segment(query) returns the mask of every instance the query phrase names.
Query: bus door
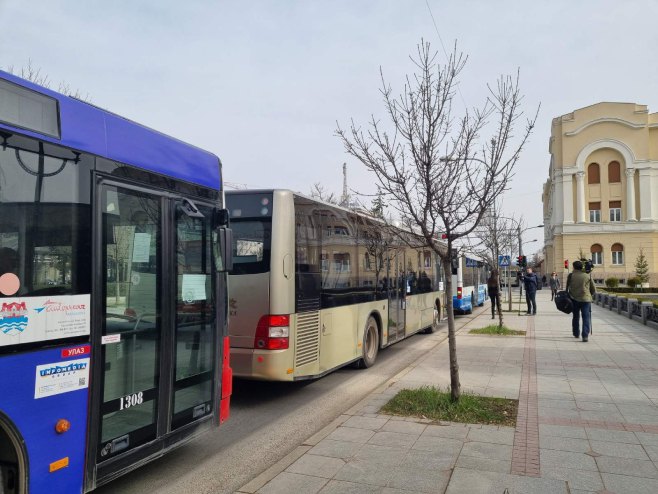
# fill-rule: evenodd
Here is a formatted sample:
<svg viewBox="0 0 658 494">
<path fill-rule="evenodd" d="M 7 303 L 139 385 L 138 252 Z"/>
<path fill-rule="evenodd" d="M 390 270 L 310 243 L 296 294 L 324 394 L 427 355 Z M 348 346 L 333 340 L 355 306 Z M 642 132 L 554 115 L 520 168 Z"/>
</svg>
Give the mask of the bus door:
<svg viewBox="0 0 658 494">
<path fill-rule="evenodd" d="M 388 341 L 393 342 L 403 338 L 405 331 L 406 297 L 407 287 L 407 281 L 405 273 L 405 255 L 404 250 L 398 249 L 389 251 L 389 271 L 388 294 L 389 308 Z"/>
<path fill-rule="evenodd" d="M 98 255 L 94 274 L 97 297 L 94 322 L 97 327 L 94 342 L 96 382 L 90 429 L 92 450 L 95 443 L 96 479 L 110 478 L 141 459 L 156 455 L 167 448 L 163 436 L 173 437 L 212 417 L 215 407 L 218 338 L 215 316 L 212 235 L 212 208 L 174 196 L 111 182 L 100 182 L 96 217 L 102 227 L 95 235 Z"/>
</svg>

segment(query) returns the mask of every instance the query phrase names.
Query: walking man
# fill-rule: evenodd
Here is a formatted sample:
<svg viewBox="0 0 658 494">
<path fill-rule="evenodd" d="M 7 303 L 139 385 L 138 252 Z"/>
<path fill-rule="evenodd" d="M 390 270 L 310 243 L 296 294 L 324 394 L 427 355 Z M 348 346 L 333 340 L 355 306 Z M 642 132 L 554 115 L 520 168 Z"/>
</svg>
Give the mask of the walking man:
<svg viewBox="0 0 658 494">
<path fill-rule="evenodd" d="M 501 315 L 501 300 L 500 300 L 498 271 L 497 269 L 493 269 L 490 276 L 487 281 L 487 289 L 491 302 L 492 319 L 496 318 L 495 317 L 495 312 L 497 306 L 498 309 L 498 314 Z"/>
<path fill-rule="evenodd" d="M 536 292 L 538 287 L 539 281 L 537 274 L 533 273 L 532 268 L 528 267 L 527 272 L 522 278 L 525 288 L 526 292 L 527 314 L 530 315 L 536 315 L 537 310 L 536 301 Z"/>
<path fill-rule="evenodd" d="M 581 313 L 582 315 L 582 341 L 587 343 L 591 325 L 591 305 L 595 292 L 595 288 L 590 276 L 583 271 L 583 263 L 578 260 L 573 262 L 573 272 L 568 275 L 566 288 L 572 299 L 573 303 L 573 311 L 572 328 L 574 338 L 580 338 L 580 331 L 579 329 Z"/>
<path fill-rule="evenodd" d="M 551 291 L 551 300 L 553 301 L 557 292 L 561 287 L 560 281 L 558 277 L 556 272 L 553 272 L 549 280 L 549 283 Z"/>
</svg>

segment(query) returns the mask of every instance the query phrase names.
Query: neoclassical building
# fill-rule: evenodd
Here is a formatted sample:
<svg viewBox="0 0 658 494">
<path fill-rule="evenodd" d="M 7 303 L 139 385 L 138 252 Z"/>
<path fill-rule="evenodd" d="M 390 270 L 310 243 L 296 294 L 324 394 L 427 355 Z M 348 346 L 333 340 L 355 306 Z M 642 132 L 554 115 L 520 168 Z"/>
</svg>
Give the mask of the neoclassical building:
<svg viewBox="0 0 658 494">
<path fill-rule="evenodd" d="M 547 273 L 554 271 L 564 275 L 564 260 L 571 262 L 582 255 L 592 259 L 595 265 L 593 276 L 598 283 L 609 277 L 617 277 L 624 282 L 635 275 L 635 263 L 641 248 L 648 262 L 651 286 L 658 286 L 658 113 L 649 114 L 647 106 L 630 103 L 599 103 L 553 119 L 549 148 L 550 156 L 549 178 L 544 184 L 542 197 L 545 231 L 544 253 Z"/>
</svg>

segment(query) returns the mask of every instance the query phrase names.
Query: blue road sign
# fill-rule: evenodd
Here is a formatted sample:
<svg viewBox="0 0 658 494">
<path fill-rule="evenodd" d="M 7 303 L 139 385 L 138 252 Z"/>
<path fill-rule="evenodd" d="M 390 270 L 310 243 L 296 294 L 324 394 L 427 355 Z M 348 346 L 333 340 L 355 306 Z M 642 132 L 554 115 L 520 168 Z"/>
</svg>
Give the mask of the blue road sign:
<svg viewBox="0 0 658 494">
<path fill-rule="evenodd" d="M 477 260 L 471 259 L 467 257 L 466 260 L 466 267 L 477 267 Z"/>
<path fill-rule="evenodd" d="M 509 267 L 510 265 L 510 257 L 512 256 L 506 255 L 499 255 L 498 258 L 498 265 L 501 267 Z"/>
</svg>

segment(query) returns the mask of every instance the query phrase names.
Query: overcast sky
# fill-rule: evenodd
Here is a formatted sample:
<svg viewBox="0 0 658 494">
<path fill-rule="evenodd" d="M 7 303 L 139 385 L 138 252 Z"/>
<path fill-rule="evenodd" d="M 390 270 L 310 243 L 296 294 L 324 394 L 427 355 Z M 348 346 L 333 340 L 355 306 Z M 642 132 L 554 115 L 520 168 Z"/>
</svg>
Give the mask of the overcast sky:
<svg viewBox="0 0 658 494">
<path fill-rule="evenodd" d="M 441 39 L 448 50 L 455 41 L 470 57 L 460 85 L 461 98 L 469 106 L 479 105 L 487 96 L 486 84 L 520 68 L 526 113 L 533 113 L 541 102 L 538 124 L 517 168 L 512 188 L 504 197 L 503 214 L 524 215 L 528 225 L 542 224 L 541 186 L 548 177 L 550 119 L 603 100 L 648 104 L 650 112 L 658 112 L 658 29 L 658 2 L 653 0 L 595 1 L 553 0 L 549 1 L 345 0 L 266 1 L 0 0 L 0 68 L 26 66 L 29 60 L 49 76 L 55 89 L 61 80 L 90 97 L 95 104 L 213 152 L 222 158 L 225 180 L 251 187 L 282 187 L 308 193 L 315 182 L 340 195 L 342 187 L 342 163 L 347 161 L 349 187 L 373 193 L 375 179 L 357 162 L 349 158 L 334 133 L 337 121 L 346 126 L 351 118 L 365 124 L 370 115 L 383 116 L 379 74 L 380 66 L 394 88 L 401 88 L 405 74 L 414 71 L 409 59 L 421 37 L 431 42 L 444 59 Z M 540 242 L 526 246 L 526 252 L 534 252 L 543 240 L 541 229 L 526 232 L 525 243 L 537 238 Z"/>
</svg>

